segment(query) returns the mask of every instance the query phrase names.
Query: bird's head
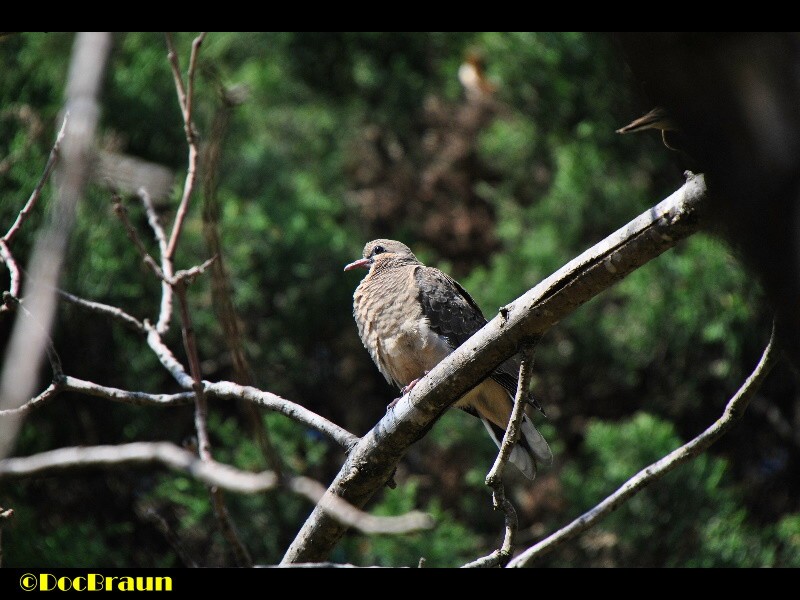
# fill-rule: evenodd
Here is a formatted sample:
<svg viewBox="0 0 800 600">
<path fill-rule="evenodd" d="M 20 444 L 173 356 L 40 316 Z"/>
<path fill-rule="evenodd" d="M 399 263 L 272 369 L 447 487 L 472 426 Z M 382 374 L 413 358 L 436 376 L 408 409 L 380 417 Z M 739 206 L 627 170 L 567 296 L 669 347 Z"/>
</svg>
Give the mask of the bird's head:
<svg viewBox="0 0 800 600">
<path fill-rule="evenodd" d="M 382 239 L 377 239 L 366 244 L 363 251 L 363 258 L 350 263 L 344 267 L 344 271 L 349 271 L 358 268 L 364 268 L 372 270 L 393 266 L 417 263 L 419 262 L 415 256 L 405 244 L 394 240 Z"/>
</svg>

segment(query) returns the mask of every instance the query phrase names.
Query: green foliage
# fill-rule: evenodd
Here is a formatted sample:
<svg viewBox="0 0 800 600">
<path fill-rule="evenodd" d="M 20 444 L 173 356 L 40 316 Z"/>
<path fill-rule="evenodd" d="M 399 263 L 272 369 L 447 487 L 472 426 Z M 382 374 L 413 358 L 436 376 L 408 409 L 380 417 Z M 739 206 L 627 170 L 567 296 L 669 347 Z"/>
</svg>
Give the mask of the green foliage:
<svg viewBox="0 0 800 600">
<path fill-rule="evenodd" d="M 449 512 L 444 509 L 436 498 L 421 508 L 417 500 L 419 483 L 412 479 L 394 489 L 386 491 L 382 500 L 372 507 L 372 512 L 377 515 L 393 515 L 402 514 L 411 510 L 420 509 L 432 515 L 436 523 L 435 528 L 430 531 L 398 536 L 380 535 L 347 539 L 337 554 L 336 560 L 347 560 L 363 565 L 400 566 L 417 567 L 421 558 L 425 558 L 425 567 L 457 567 L 473 559 L 480 551 L 480 539 L 465 525 L 455 520 Z"/>
<path fill-rule="evenodd" d="M 595 560 L 608 560 L 623 566 L 693 566 L 697 567 L 799 565 L 791 551 L 784 553 L 785 564 L 777 561 L 778 544 L 769 529 L 760 531 L 740 506 L 741 500 L 730 479 L 728 461 L 702 454 L 693 460 L 670 473 L 635 496 L 600 524 L 579 547 L 579 555 L 570 559 L 580 565 Z M 637 472 L 682 444 L 671 424 L 646 413 L 640 413 L 624 423 L 594 422 L 587 427 L 583 459 L 564 468 L 562 479 L 566 498 L 579 513 L 595 505 Z M 787 518 L 778 538 L 790 540 L 796 533 L 796 518 Z M 597 539 L 606 539 L 605 545 L 597 545 Z"/>
</svg>

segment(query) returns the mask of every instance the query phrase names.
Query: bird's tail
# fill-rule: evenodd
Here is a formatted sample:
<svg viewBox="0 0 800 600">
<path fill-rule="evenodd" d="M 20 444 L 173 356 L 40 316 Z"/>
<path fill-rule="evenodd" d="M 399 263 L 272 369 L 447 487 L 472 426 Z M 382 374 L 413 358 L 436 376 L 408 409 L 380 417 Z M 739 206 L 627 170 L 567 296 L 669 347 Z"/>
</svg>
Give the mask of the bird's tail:
<svg viewBox="0 0 800 600">
<path fill-rule="evenodd" d="M 513 449 L 509 460 L 530 480 L 535 479 L 538 463 L 547 466 L 552 465 L 553 457 L 552 452 L 547 442 L 530 420 L 527 415 L 523 415 L 520 439 Z M 497 446 L 501 447 L 504 429 L 494 424 L 481 414 L 481 420 Z"/>
</svg>

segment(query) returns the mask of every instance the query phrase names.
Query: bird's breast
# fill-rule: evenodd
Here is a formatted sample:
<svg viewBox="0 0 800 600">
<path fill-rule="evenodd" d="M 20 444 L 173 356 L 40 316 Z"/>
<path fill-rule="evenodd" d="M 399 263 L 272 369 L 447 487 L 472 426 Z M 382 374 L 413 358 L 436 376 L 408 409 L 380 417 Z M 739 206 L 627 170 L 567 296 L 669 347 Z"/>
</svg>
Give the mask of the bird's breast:
<svg viewBox="0 0 800 600">
<path fill-rule="evenodd" d="M 447 341 L 432 330 L 427 319 L 423 317 L 418 297 L 418 289 L 413 279 L 413 269 L 402 269 L 395 273 L 386 273 L 366 277 L 354 292 L 354 314 L 362 342 L 383 375 L 391 382 L 403 386 L 424 375 L 452 351 Z"/>
</svg>

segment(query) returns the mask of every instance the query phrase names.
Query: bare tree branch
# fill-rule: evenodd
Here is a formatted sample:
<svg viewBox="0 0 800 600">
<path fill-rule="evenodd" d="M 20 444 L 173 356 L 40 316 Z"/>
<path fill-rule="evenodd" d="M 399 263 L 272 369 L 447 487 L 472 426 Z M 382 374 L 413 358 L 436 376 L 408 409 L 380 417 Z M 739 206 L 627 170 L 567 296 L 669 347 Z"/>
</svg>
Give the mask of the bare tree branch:
<svg viewBox="0 0 800 600">
<path fill-rule="evenodd" d="M 173 394 L 154 394 L 135 391 L 129 391 L 101 385 L 67 375 L 61 385 L 61 390 L 82 393 L 92 396 L 103 398 L 122 403 L 140 406 L 169 406 L 190 404 L 193 399 L 193 392 L 184 392 Z"/>
<path fill-rule="evenodd" d="M 188 167 L 182 196 L 173 225 L 173 229 L 165 250 L 159 239 L 163 262 L 171 266 L 186 216 L 197 173 L 197 164 L 199 155 L 192 117 L 194 77 L 199 49 L 207 33 L 203 32 L 193 41 L 187 77 L 188 85 L 184 88 L 177 55 L 170 34 L 165 35 L 169 49 L 168 58 L 172 69 L 184 122 L 184 128 L 189 149 Z M 183 342 L 189 361 L 192 387 L 195 393 L 195 427 L 197 435 L 199 456 L 204 462 L 213 460 L 207 426 L 207 402 L 204 391 L 192 320 L 188 307 L 186 287 L 214 261 L 214 257 L 198 267 L 176 273 L 174 277 L 165 278 L 178 298 L 181 317 Z M 213 508 L 222 532 L 232 549 L 240 566 L 252 566 L 252 558 L 237 534 L 235 526 L 225 505 L 221 489 L 212 485 L 209 490 Z M 165 316 L 163 311 L 159 318 L 159 324 Z M 162 293 L 162 309 L 166 296 Z"/>
<path fill-rule="evenodd" d="M 187 285 L 193 283 L 196 278 L 207 270 L 209 266 L 217 260 L 217 256 L 213 256 L 199 265 L 194 266 L 188 269 L 180 270 L 176 272 L 172 280 L 173 284 L 176 284 L 182 282 Z"/>
<path fill-rule="evenodd" d="M 123 205 L 121 197 L 115 194 L 113 200 L 113 206 L 114 212 L 123 224 L 127 235 L 140 255 L 144 263 L 148 265 L 155 275 L 160 279 L 164 281 L 168 281 L 164 273 L 156 261 L 149 253 L 140 239 L 136 230 L 128 217 L 128 213 L 127 208 Z"/>
<path fill-rule="evenodd" d="M 249 386 L 243 386 L 229 382 L 204 382 L 206 393 L 220 398 L 235 399 L 244 399 L 286 416 L 324 434 L 349 452 L 360 441 L 358 437 L 332 422 L 300 405 L 285 399 L 275 394 L 257 389 Z"/>
<path fill-rule="evenodd" d="M 5 417 L 12 417 L 16 415 L 22 416 L 43 404 L 47 403 L 61 392 L 63 383 L 58 384 L 52 383 L 42 392 L 21 406 L 4 410 L 0 410 L 0 418 Z"/>
<path fill-rule="evenodd" d="M 184 121 L 184 127 L 189 148 L 189 155 L 187 173 L 182 196 L 176 215 L 169 241 L 166 255 L 169 260 L 173 259 L 188 209 L 188 205 L 196 179 L 198 158 L 199 154 L 192 120 L 192 96 L 197 57 L 200 47 L 207 33 L 203 32 L 193 41 L 189 67 L 187 74 L 188 85 L 185 89 L 178 61 L 170 35 L 166 35 L 170 62 L 175 80 Z"/>
<path fill-rule="evenodd" d="M 338 496 L 359 507 L 363 506 L 388 480 L 407 448 L 424 434 L 447 407 L 488 375 L 494 367 L 516 353 L 524 340 L 539 335 L 587 301 L 623 278 L 635 269 L 656 257 L 699 229 L 703 221 L 702 208 L 706 202 L 706 188 L 702 176 L 690 176 L 687 182 L 676 192 L 576 258 L 513 302 L 419 381 L 411 393 L 403 397 L 354 448 L 325 496 Z M 283 558 L 283 563 L 324 561 L 346 529 L 315 508 Z"/>
<path fill-rule="evenodd" d="M 322 433 L 338 444 L 347 451 L 357 443 L 359 438 L 346 430 L 300 405 L 268 392 L 229 382 L 219 382 L 213 383 L 204 381 L 204 389 L 207 396 L 225 400 L 243 400 L 256 404 L 274 412 L 278 412 L 297 422 Z M 189 391 L 172 394 L 147 393 L 138 391 L 130 391 L 102 385 L 70 376 L 66 376 L 58 385 L 52 384 L 45 390 L 19 408 L 0 411 L 0 417 L 29 412 L 52 399 L 61 392 L 77 392 L 118 402 L 141 406 L 169 406 L 191 404 L 194 398 L 194 391 Z"/>
<path fill-rule="evenodd" d="M 158 245 L 161 259 L 161 269 L 166 279 L 161 281 L 162 295 L 158 319 L 156 325 L 156 330 L 162 335 L 168 330 L 172 314 L 173 289 L 169 282 L 173 276 L 173 262 L 167 255 L 167 241 L 165 232 L 157 214 L 148 190 L 141 188 L 138 193 L 147 214 L 148 221 Z"/>
<path fill-rule="evenodd" d="M 702 433 L 690 441 L 639 472 L 603 501 L 564 527 L 528 549 L 509 563 L 509 567 L 529 567 L 534 560 L 547 554 L 562 544 L 590 528 L 603 518 L 615 510 L 645 487 L 706 450 L 736 424 L 743 415 L 750 401 L 776 363 L 779 357 L 775 349 L 775 328 L 773 327 L 771 338 L 754 370 L 727 404 L 722 416 Z"/>
<path fill-rule="evenodd" d="M 170 64 L 174 80 L 180 108 L 183 116 L 185 114 L 186 104 L 186 93 L 181 72 L 178 55 L 175 48 L 171 32 L 165 32 L 166 43 L 168 50 L 168 60 Z"/>
<path fill-rule="evenodd" d="M 230 354 L 233 367 L 233 380 L 240 385 L 255 385 L 255 380 L 243 343 L 239 316 L 233 304 L 233 291 L 225 262 L 219 225 L 220 208 L 217 193 L 217 180 L 223 145 L 234 109 L 244 101 L 244 95 L 239 88 L 231 90 L 225 88 L 220 82 L 216 81 L 218 100 L 209 136 L 204 145 L 201 163 L 203 167 L 202 176 L 203 203 L 202 207 L 203 233 L 209 253 L 219 258 L 212 266 L 210 275 L 212 303 L 223 334 L 223 338 Z M 242 407 L 248 422 L 251 434 L 256 438 L 267 466 L 281 476 L 283 469 L 282 460 L 272 441 L 268 428 L 257 407 L 250 403 L 243 403 Z"/>
<path fill-rule="evenodd" d="M 30 262 L 30 279 L 25 287 L 26 305 L 38 319 L 16 319 L 6 353 L 6 358 L 0 378 L 0 410 L 16 408 L 28 400 L 35 389 L 37 373 L 43 357 L 57 302 L 55 293 L 52 288 L 56 287 L 64 258 L 67 241 L 72 227 L 76 206 L 81 196 L 90 172 L 90 160 L 99 113 L 98 95 L 111 41 L 110 33 L 84 32 L 76 35 L 67 80 L 65 113 L 70 115 L 63 139 L 61 174 L 57 199 L 54 205 L 49 224 L 42 229 L 35 243 Z M 0 420 L 0 458 L 8 455 L 14 445 L 21 420 L 17 418 Z M 14 227 L 9 232 L 13 238 Z"/>
<path fill-rule="evenodd" d="M 167 442 L 136 442 L 122 445 L 62 448 L 25 457 L 0 460 L 0 479 L 43 474 L 88 467 L 118 466 L 128 464 L 160 464 L 173 470 L 185 472 L 194 478 L 207 484 L 235 492 L 252 494 L 274 489 L 281 483 L 272 471 L 265 471 L 258 473 L 242 471 L 230 466 L 212 461 L 204 461 L 194 454 Z M 360 531 L 371 534 L 404 533 L 430 528 L 434 522 L 429 515 L 415 511 L 399 516 L 374 516 L 360 510 L 339 499 L 325 504 L 325 510 Z M 290 490 L 309 499 L 313 502 L 318 502 L 325 491 L 324 486 L 306 477 L 292 477 L 283 482 Z"/>
<path fill-rule="evenodd" d="M 463 568 L 485 568 L 498 566 L 505 567 L 513 555 L 515 539 L 518 527 L 518 518 L 515 508 L 505 495 L 505 490 L 502 481 L 502 476 L 513 449 L 520 436 L 528 387 L 530 383 L 535 346 L 539 339 L 523 346 L 519 372 L 518 383 L 512 411 L 497 457 L 486 478 L 486 485 L 492 488 L 494 509 L 504 511 L 504 537 L 500 548 L 489 554 L 464 565 Z"/>
<path fill-rule="evenodd" d="M 145 324 L 119 308 L 102 303 L 85 299 L 74 295 L 59 289 L 57 291 L 61 298 L 70 303 L 92 312 L 110 317 L 121 322 L 130 328 L 141 333 L 146 333 Z"/>
<path fill-rule="evenodd" d="M 243 400 L 282 414 L 299 423 L 324 434 L 347 451 L 357 443 L 359 438 L 351 433 L 321 416 L 297 404 L 271 393 L 229 382 L 219 382 L 213 383 L 204 381 L 204 389 L 207 396 L 225 400 Z M 61 392 L 77 392 L 122 403 L 140 406 L 170 406 L 191 404 L 194 398 L 194 391 L 189 391 L 172 394 L 163 394 L 124 390 L 95 383 L 70 376 L 66 376 L 58 385 L 52 384 L 41 393 L 19 408 L 0 411 L 0 417 L 26 413 L 46 403 Z"/>
<path fill-rule="evenodd" d="M 145 320 L 144 325 L 147 332 L 147 342 L 162 364 L 182 388 L 187 389 L 192 389 L 193 381 L 179 361 L 175 357 L 170 350 L 162 340 L 158 332 L 152 324 Z"/>
<path fill-rule="evenodd" d="M 198 568 L 198 563 L 194 559 L 186 550 L 182 542 L 174 532 L 164 517 L 160 514 L 152 507 L 146 507 L 144 508 L 137 508 L 137 512 L 142 519 L 155 525 L 156 527 L 164 537 L 180 559 L 184 566 L 191 568 Z"/>
<path fill-rule="evenodd" d="M 2 242 L 10 244 L 38 201 L 45 184 L 46 184 L 57 161 L 61 150 L 61 145 L 65 135 L 67 123 L 69 115 L 65 114 L 61 127 L 58 132 L 53 146 L 50 153 L 42 175 L 28 200 L 7 232 L 2 238 Z"/>
</svg>

